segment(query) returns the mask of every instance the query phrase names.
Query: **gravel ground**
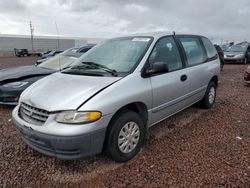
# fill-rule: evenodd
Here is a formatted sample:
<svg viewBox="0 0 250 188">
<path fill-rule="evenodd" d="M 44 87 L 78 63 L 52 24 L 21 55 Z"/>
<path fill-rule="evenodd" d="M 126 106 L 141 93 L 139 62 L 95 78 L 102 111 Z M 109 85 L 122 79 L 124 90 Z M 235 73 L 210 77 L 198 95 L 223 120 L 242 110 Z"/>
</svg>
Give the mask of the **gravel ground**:
<svg viewBox="0 0 250 188">
<path fill-rule="evenodd" d="M 0 69 L 2 69 L 12 67 L 28 65 L 33 65 L 35 64 L 37 59 L 39 58 L 37 57 L 18 57 L 20 58 L 16 57 L 0 57 Z"/>
<path fill-rule="evenodd" d="M 85 159 L 74 161 L 61 161 L 54 158 L 48 157 L 34 151 L 24 144 L 16 130 L 12 126 L 10 120 L 10 114 L 12 109 L 7 107 L 0 107 L 0 187 L 74 187 L 187 187 L 250 187 L 250 128 L 249 124 L 250 118 L 250 97 L 249 92 L 250 88 L 243 83 L 243 75 L 246 65 L 226 65 L 221 76 L 217 99 L 214 108 L 208 110 L 204 110 L 194 106 L 156 125 L 150 129 L 149 139 L 139 154 L 132 160 L 126 163 L 120 164 L 113 162 L 104 156 L 100 155 L 89 159 Z M 18 57 L 18 61 L 14 60 L 13 66 L 17 65 L 20 60 L 26 60 Z M 3 65 L 0 58 L 0 66 L 6 67 L 6 62 Z M 34 61 L 28 58 L 25 63 Z"/>
</svg>

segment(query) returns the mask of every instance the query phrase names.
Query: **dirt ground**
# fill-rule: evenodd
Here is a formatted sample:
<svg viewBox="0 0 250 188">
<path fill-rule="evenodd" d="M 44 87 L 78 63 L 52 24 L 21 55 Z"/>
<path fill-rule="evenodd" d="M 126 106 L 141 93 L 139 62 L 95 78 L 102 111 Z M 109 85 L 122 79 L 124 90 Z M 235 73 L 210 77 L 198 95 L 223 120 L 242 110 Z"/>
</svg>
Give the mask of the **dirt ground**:
<svg viewBox="0 0 250 188">
<path fill-rule="evenodd" d="M 7 68 L 20 66 L 31 65 L 35 64 L 38 57 L 18 57 L 20 58 L 16 57 L 0 57 L 0 69 L 4 69 Z"/>
<path fill-rule="evenodd" d="M 62 161 L 49 157 L 43 155 L 29 148 L 22 140 L 18 133 L 13 127 L 10 120 L 12 108 L 6 107 L 0 107 L 0 187 L 119 187 L 236 187 L 250 187 L 250 88 L 243 83 L 243 76 L 246 65 L 225 65 L 224 70 L 221 75 L 216 102 L 213 108 L 209 110 L 200 109 L 198 106 L 193 106 L 178 114 L 156 125 L 150 129 L 149 138 L 139 154 L 132 160 L 126 163 L 116 163 L 101 155 L 92 158 L 73 161 Z M 21 65 L 34 64 L 35 58 L 0 58 L 0 68 L 11 67 Z"/>
</svg>

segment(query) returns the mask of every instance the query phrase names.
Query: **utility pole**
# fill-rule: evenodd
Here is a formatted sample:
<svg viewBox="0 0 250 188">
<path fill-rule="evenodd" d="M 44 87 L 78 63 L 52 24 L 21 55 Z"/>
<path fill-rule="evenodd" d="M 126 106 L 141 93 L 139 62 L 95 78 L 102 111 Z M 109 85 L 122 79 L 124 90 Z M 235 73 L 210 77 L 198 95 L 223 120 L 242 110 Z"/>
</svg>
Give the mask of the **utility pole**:
<svg viewBox="0 0 250 188">
<path fill-rule="evenodd" d="M 34 37 L 34 29 L 32 25 L 32 23 L 30 20 L 30 26 L 31 40 L 31 47 L 33 54 L 34 52 L 34 39 L 33 41 Z"/>
</svg>

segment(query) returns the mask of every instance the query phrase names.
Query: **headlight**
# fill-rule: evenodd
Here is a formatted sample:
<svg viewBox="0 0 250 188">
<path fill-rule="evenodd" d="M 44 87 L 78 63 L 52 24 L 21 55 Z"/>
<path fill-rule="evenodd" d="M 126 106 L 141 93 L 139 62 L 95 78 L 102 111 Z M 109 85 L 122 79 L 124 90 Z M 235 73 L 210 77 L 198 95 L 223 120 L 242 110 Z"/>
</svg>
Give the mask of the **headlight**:
<svg viewBox="0 0 250 188">
<path fill-rule="evenodd" d="M 56 115 L 56 121 L 60 123 L 78 124 L 83 123 L 88 123 L 96 121 L 101 118 L 101 112 L 96 111 L 88 112 L 84 112 L 68 111 L 64 111 L 66 112 L 62 112 Z"/>
<path fill-rule="evenodd" d="M 14 88 L 19 88 L 27 84 L 28 84 L 28 82 L 24 82 L 20 81 L 21 82 L 14 82 L 8 83 L 2 86 L 5 86 L 3 87 Z"/>
</svg>

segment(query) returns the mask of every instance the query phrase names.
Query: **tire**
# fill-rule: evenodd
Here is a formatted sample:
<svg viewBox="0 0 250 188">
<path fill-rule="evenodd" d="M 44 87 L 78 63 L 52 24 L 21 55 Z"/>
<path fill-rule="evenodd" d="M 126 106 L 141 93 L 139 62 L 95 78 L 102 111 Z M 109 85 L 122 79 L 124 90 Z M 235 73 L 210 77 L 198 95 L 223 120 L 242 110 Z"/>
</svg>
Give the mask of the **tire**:
<svg viewBox="0 0 250 188">
<path fill-rule="evenodd" d="M 248 63 L 248 59 L 246 57 L 244 60 L 244 64 L 247 64 Z"/>
<path fill-rule="evenodd" d="M 208 86 L 204 97 L 201 101 L 200 103 L 202 108 L 208 109 L 212 107 L 215 101 L 216 97 L 216 88 L 217 90 L 216 84 L 212 81 L 211 81 Z"/>
<path fill-rule="evenodd" d="M 145 128 L 143 122 L 140 117 L 136 112 L 125 110 L 126 111 L 122 111 L 116 115 L 114 119 L 110 122 L 110 124 L 108 128 L 104 146 L 106 154 L 113 160 L 117 162 L 124 162 L 129 160 L 133 158 L 140 150 L 145 140 Z M 126 130 L 130 130 L 130 136 L 129 135 L 127 139 L 125 135 Z M 136 134 L 131 134 L 134 132 Z M 134 138 L 134 141 L 131 140 Z"/>
</svg>

